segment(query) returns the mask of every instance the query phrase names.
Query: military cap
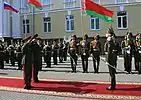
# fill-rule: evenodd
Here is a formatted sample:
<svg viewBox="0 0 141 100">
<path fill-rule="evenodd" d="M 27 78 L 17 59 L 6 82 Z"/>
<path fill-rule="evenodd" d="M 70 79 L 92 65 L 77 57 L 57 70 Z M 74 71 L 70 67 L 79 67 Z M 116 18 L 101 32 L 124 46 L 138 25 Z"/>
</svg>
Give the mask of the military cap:
<svg viewBox="0 0 141 100">
<path fill-rule="evenodd" d="M 95 39 L 99 40 L 100 38 L 99 34 L 98 34 L 94 36 L 94 40 Z"/>
<path fill-rule="evenodd" d="M 85 39 L 88 39 L 88 35 L 86 34 L 83 36 L 87 38 Z"/>
</svg>

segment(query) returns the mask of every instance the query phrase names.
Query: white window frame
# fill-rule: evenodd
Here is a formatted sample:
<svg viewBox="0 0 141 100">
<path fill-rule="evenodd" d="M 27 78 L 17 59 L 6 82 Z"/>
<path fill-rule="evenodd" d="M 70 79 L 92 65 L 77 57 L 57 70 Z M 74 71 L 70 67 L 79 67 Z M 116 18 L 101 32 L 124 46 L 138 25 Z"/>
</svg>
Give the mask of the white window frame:
<svg viewBox="0 0 141 100">
<path fill-rule="evenodd" d="M 115 0 L 115 4 L 127 3 L 129 3 L 129 0 L 125 0 L 125 2 L 120 2 L 117 0 Z"/>
<path fill-rule="evenodd" d="M 44 33 L 50 33 L 52 32 L 52 28 L 51 17 L 43 17 L 43 31 Z M 50 21 L 45 22 L 45 20 L 44 22 L 44 18 L 50 18 Z M 46 29 L 47 27 L 47 31 L 45 32 L 45 26 L 44 25 L 46 22 L 47 26 Z M 50 32 L 49 29 L 49 22 L 51 26 Z"/>
<path fill-rule="evenodd" d="M 76 0 L 64 0 L 64 6 L 65 10 L 67 8 L 75 8 L 76 6 Z M 66 5 L 70 5 L 71 6 L 66 6 Z"/>
<path fill-rule="evenodd" d="M 100 19 L 97 17 L 92 17 L 91 15 L 90 20 L 90 30 L 95 30 L 100 30 Z M 96 29 L 96 19 L 99 19 L 99 29 Z M 92 29 L 92 25 L 91 27 L 92 23 L 92 20 L 91 22 L 92 18 L 94 21 L 94 29 Z"/>
<path fill-rule="evenodd" d="M 30 32 L 30 21 L 27 17 L 27 19 L 23 19 L 22 21 L 22 33 L 24 34 L 29 34 Z M 29 24 L 29 33 L 27 33 L 27 27 Z M 29 23 L 27 25 L 26 20 L 29 20 Z M 23 28 L 25 25 L 25 33 L 24 32 L 24 28 Z M 24 20 L 25 22 L 24 24 L 23 22 Z"/>
<path fill-rule="evenodd" d="M 118 16 L 116 13 L 117 19 L 117 29 L 123 29 L 128 29 L 128 12 L 126 10 L 126 15 L 125 15 L 127 19 L 127 27 L 125 28 L 123 26 L 123 17 L 125 16 Z M 118 25 L 118 17 L 122 17 L 121 20 L 121 27 L 119 28 Z M 117 11 L 117 13 L 118 13 L 118 12 Z"/>
<path fill-rule="evenodd" d="M 75 28 L 75 21 L 74 15 L 66 15 L 65 17 L 65 28 L 66 32 L 74 32 Z M 71 21 L 74 21 L 73 24 L 74 22 L 74 30 L 71 30 L 72 26 L 71 28 L 72 24 L 71 26 Z M 69 30 L 67 30 L 67 21 L 69 21 Z M 73 16 L 73 19 L 68 18 L 67 20 L 66 18 L 71 16 L 72 16 Z"/>
</svg>

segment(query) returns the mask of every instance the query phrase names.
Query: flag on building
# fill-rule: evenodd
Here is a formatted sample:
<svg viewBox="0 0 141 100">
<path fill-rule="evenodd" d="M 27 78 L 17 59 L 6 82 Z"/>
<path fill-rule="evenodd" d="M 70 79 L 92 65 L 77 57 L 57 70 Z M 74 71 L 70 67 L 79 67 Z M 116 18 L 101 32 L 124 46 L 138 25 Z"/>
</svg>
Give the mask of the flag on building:
<svg viewBox="0 0 141 100">
<path fill-rule="evenodd" d="M 37 8 L 41 10 L 43 9 L 42 5 L 41 4 L 38 0 L 28 0 L 28 2 L 29 6 Z"/>
<path fill-rule="evenodd" d="M 7 10 L 8 10 L 18 13 L 20 11 L 17 10 L 9 4 L 5 2 L 4 3 L 4 9 Z"/>
<path fill-rule="evenodd" d="M 104 20 L 105 21 L 110 23 L 113 22 L 113 18 L 112 20 L 113 15 L 113 11 L 109 10 L 102 6 L 90 0 L 83 0 L 82 3 L 82 13 L 87 15 L 97 17 Z"/>
</svg>

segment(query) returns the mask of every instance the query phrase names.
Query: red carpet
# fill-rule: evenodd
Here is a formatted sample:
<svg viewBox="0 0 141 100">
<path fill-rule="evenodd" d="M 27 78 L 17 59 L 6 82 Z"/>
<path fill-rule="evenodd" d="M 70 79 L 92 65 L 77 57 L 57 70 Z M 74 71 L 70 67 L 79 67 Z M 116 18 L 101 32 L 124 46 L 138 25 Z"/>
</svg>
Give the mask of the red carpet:
<svg viewBox="0 0 141 100">
<path fill-rule="evenodd" d="M 141 85 L 136 85 L 122 84 L 118 84 L 116 88 L 118 89 L 113 91 L 106 90 L 106 87 L 110 86 L 108 85 L 110 84 L 93 83 L 77 82 L 61 81 L 49 81 L 45 80 L 47 81 L 41 81 L 38 83 L 32 83 L 33 88 L 31 89 L 34 90 L 49 91 L 62 92 L 66 92 L 78 94 L 106 94 L 129 96 L 141 96 Z M 23 81 L 22 79 L 6 78 L 0 78 L 0 86 L 6 87 L 19 88 L 23 88 Z"/>
</svg>

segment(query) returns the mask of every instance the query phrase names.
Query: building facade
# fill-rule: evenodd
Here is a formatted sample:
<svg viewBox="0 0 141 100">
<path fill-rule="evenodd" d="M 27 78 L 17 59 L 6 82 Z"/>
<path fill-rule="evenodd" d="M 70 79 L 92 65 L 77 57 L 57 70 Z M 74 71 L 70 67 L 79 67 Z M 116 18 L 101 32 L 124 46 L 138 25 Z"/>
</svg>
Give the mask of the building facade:
<svg viewBox="0 0 141 100">
<path fill-rule="evenodd" d="M 69 36 L 75 33 L 78 37 L 82 37 L 84 33 L 88 33 L 89 37 L 93 37 L 95 33 L 97 33 L 101 36 L 104 37 L 106 32 L 110 25 L 110 24 L 98 18 L 92 16 L 88 16 L 82 15 L 81 11 L 81 1 L 79 0 L 39 0 L 43 5 L 43 10 L 34 9 L 27 6 L 27 0 L 9 0 L 9 3 L 15 7 L 15 8 L 20 9 L 20 13 L 19 14 L 13 13 L 9 13 L 10 20 L 7 22 L 10 26 L 9 27 L 10 32 L 9 35 L 13 37 L 26 37 L 33 34 L 39 34 L 40 37 L 44 39 L 62 38 L 65 36 Z M 98 3 L 109 9 L 114 11 L 114 15 L 113 17 L 114 21 L 112 25 L 117 36 L 123 36 L 129 31 L 133 32 L 133 34 L 135 34 L 141 31 L 141 19 L 140 21 L 141 15 L 140 11 L 141 7 L 141 3 L 140 0 L 93 0 L 93 1 Z"/>
</svg>

